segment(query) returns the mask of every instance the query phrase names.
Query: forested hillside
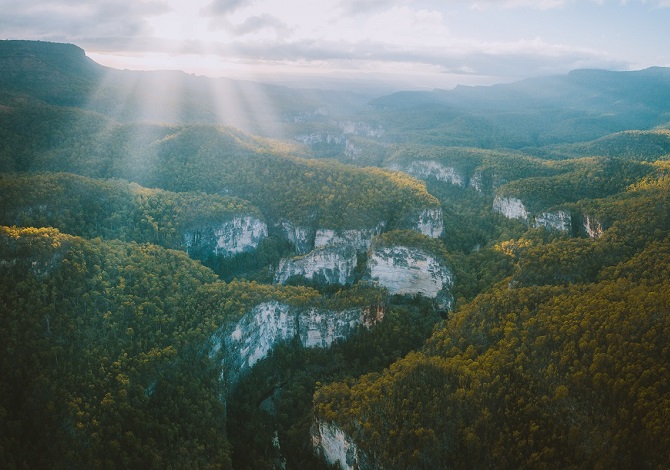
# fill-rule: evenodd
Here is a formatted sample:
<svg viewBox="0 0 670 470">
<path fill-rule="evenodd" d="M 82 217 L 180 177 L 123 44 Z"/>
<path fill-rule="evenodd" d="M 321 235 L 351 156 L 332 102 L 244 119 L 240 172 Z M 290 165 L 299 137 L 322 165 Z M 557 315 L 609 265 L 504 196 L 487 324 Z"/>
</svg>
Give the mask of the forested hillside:
<svg viewBox="0 0 670 470">
<path fill-rule="evenodd" d="M 353 93 L 295 89 L 170 73 L 127 72 L 100 67 L 77 46 L 27 41 L 0 41 L 0 468 L 186 468 L 287 469 L 316 468 L 666 468 L 670 466 L 670 284 L 670 80 L 667 68 L 630 72 L 580 71 L 503 85 L 368 96 Z"/>
</svg>

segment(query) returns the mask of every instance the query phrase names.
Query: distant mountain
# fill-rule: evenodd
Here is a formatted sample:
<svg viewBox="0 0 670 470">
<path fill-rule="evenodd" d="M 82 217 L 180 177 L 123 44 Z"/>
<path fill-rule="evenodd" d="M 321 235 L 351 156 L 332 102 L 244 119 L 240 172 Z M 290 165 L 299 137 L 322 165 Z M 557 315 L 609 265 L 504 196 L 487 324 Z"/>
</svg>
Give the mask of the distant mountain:
<svg viewBox="0 0 670 470">
<path fill-rule="evenodd" d="M 79 106 L 85 104 L 85 97 L 92 93 L 95 84 L 104 74 L 106 69 L 86 56 L 84 50 L 74 45 L 34 41 L 1 40 L 0 45 L 0 86 L 3 92 L 13 92 L 24 93 L 51 104 L 70 106 Z"/>
<path fill-rule="evenodd" d="M 298 89 L 247 81 L 197 76 L 178 71 L 143 72 L 113 69 L 101 66 L 86 56 L 84 51 L 75 45 L 35 41 L 0 40 L 0 104 L 10 96 L 27 95 L 51 105 L 82 107 L 124 122 L 143 121 L 170 123 L 214 123 L 230 125 L 263 135 L 282 136 L 282 127 L 306 120 L 323 120 L 364 107 L 371 95 L 326 90 Z"/>
<path fill-rule="evenodd" d="M 473 145 L 487 148 L 506 147 L 515 148 L 591 140 L 611 133 L 632 129 L 648 129 L 667 123 L 670 118 L 670 68 L 655 67 L 633 72 L 618 72 L 598 70 L 577 70 L 566 75 L 530 79 L 508 84 L 484 87 L 458 87 L 453 90 L 437 90 L 430 92 L 400 92 L 373 100 L 371 104 L 378 112 L 377 119 L 388 118 L 394 125 L 387 134 L 392 138 L 409 132 L 413 140 L 442 145 Z"/>
</svg>

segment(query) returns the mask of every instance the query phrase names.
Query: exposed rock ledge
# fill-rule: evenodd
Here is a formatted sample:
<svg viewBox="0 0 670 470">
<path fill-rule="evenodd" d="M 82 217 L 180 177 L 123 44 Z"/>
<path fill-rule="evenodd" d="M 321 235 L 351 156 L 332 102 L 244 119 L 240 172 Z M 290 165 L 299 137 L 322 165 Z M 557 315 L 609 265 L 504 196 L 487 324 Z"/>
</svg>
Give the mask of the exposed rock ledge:
<svg viewBox="0 0 670 470">
<path fill-rule="evenodd" d="M 520 219 L 527 222 L 528 220 L 528 212 L 522 201 L 517 198 L 496 196 L 493 203 L 493 210 L 500 213 L 510 219 Z"/>
<path fill-rule="evenodd" d="M 532 225 L 536 228 L 543 227 L 552 230 L 567 232 L 571 231 L 572 225 L 572 218 L 570 213 L 564 210 L 560 210 L 553 212 L 544 212 L 536 216 Z"/>
<path fill-rule="evenodd" d="M 411 295 L 418 294 L 435 300 L 441 308 L 450 309 L 453 303 L 453 297 L 450 290 L 453 285 L 453 276 L 448 267 L 432 256 L 420 249 L 401 246 L 385 247 L 374 250 L 369 257 L 368 266 L 371 280 L 388 289 L 391 294 Z"/>
<path fill-rule="evenodd" d="M 356 308 L 340 311 L 321 310 L 313 308 L 300 308 L 274 301 L 259 304 L 241 318 L 236 324 L 224 326 L 210 338 L 210 356 L 213 357 L 222 352 L 222 377 L 228 387 L 233 386 L 241 376 L 260 360 L 266 357 L 276 344 L 298 337 L 304 347 L 329 347 L 334 341 L 348 338 L 358 325 L 370 327 L 383 319 L 384 311 L 381 307 L 375 308 Z"/>
<path fill-rule="evenodd" d="M 385 223 L 381 222 L 376 227 L 364 229 L 336 230 L 330 229 L 317 229 L 315 234 L 314 245 L 315 248 L 323 247 L 332 245 L 347 244 L 352 246 L 357 250 L 362 250 L 366 251 L 370 246 L 373 237 L 382 233 L 385 227 Z"/>
<path fill-rule="evenodd" d="M 359 449 L 350 436 L 349 436 L 334 423 L 325 422 L 320 420 L 316 420 L 311 429 L 311 437 L 314 450 L 321 457 L 330 465 L 339 465 L 341 469 L 346 470 L 360 469 L 360 470 L 372 468 L 371 460 L 364 452 Z"/>
<path fill-rule="evenodd" d="M 345 285 L 353 282 L 354 270 L 357 265 L 357 253 L 355 248 L 349 243 L 318 248 L 303 256 L 281 259 L 275 277 L 275 282 L 283 284 L 293 276 L 299 276 L 310 280 L 323 282 L 327 284 L 336 284 Z"/>
<path fill-rule="evenodd" d="M 519 198 L 503 197 L 497 196 L 494 200 L 493 205 L 493 209 L 510 219 L 519 219 L 531 225 L 536 228 L 543 227 L 552 230 L 566 232 L 571 232 L 573 224 L 572 215 L 567 210 L 558 210 L 551 212 L 546 211 L 534 216 L 527 210 L 523 202 Z"/>
<path fill-rule="evenodd" d="M 305 254 L 312 250 L 314 244 L 315 230 L 307 227 L 303 227 L 295 225 L 290 221 L 282 218 L 277 225 L 282 229 L 287 239 L 295 246 L 296 253 L 301 254 Z"/>
<path fill-rule="evenodd" d="M 247 215 L 248 216 L 239 216 L 224 222 L 217 226 L 206 226 L 194 227 L 184 232 L 184 243 L 189 254 L 198 253 L 205 256 L 211 254 L 230 256 L 244 252 L 251 251 L 257 248 L 260 241 L 268 236 L 268 229 L 265 222 L 255 217 Z"/>
<path fill-rule="evenodd" d="M 583 218 L 583 226 L 584 230 L 589 237 L 593 239 L 599 238 L 603 233 L 603 227 L 601 223 L 596 219 L 592 217 L 587 214 Z"/>
<path fill-rule="evenodd" d="M 415 177 L 422 179 L 432 178 L 441 182 L 446 182 L 461 187 L 467 187 L 467 177 L 453 167 L 447 166 L 433 160 L 417 160 L 404 167 L 396 164 L 391 166 L 390 169 L 398 171 L 404 171 Z"/>
<path fill-rule="evenodd" d="M 441 236 L 444 230 L 442 207 L 426 208 L 418 214 L 418 221 L 415 230 L 422 234 L 433 238 L 437 238 Z"/>
</svg>

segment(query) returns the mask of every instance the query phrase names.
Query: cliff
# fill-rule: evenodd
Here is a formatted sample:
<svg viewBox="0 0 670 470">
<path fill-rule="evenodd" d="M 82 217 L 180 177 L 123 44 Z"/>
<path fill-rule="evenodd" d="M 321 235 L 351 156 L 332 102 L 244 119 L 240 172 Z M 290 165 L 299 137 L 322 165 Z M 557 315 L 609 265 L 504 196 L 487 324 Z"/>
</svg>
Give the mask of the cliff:
<svg viewBox="0 0 670 470">
<path fill-rule="evenodd" d="M 296 275 L 313 281 L 323 282 L 327 284 L 339 284 L 343 285 L 352 283 L 357 262 L 357 252 L 353 245 L 343 243 L 338 245 L 324 246 L 316 249 L 305 255 L 292 258 L 285 258 L 280 261 L 275 277 L 275 282 L 283 284 Z"/>
<path fill-rule="evenodd" d="M 444 230 L 443 221 L 443 216 L 441 207 L 436 207 L 432 208 L 427 208 L 421 211 L 418 215 L 418 221 L 415 230 L 422 234 L 432 238 L 437 238 L 442 235 Z"/>
<path fill-rule="evenodd" d="M 312 426 L 311 431 L 312 444 L 316 454 L 323 458 L 330 465 L 338 465 L 343 470 L 365 469 L 372 468 L 371 460 L 355 443 L 352 438 L 348 435 L 334 423 L 316 420 Z"/>
<path fill-rule="evenodd" d="M 268 235 L 268 229 L 266 223 L 255 217 L 248 215 L 244 216 L 237 216 L 218 225 L 213 225 L 193 227 L 186 230 L 183 237 L 186 250 L 189 254 L 201 254 L 205 256 L 212 254 L 226 256 L 231 256 L 239 253 L 251 251 L 258 247 L 259 242 Z"/>
<path fill-rule="evenodd" d="M 534 228 L 544 227 L 552 230 L 566 232 L 570 232 L 572 228 L 572 218 L 570 213 L 564 210 L 558 210 L 553 212 L 543 212 L 535 217 L 533 224 Z"/>
<path fill-rule="evenodd" d="M 519 219 L 523 221 L 528 221 L 529 213 L 521 200 L 517 198 L 496 196 L 493 202 L 493 210 L 500 213 L 510 219 Z"/>
<path fill-rule="evenodd" d="M 210 339 L 209 353 L 212 358 L 220 354 L 223 369 L 222 376 L 227 387 L 233 387 L 239 378 L 247 372 L 260 360 L 266 357 L 276 344 L 297 338 L 304 347 L 329 347 L 335 340 L 345 339 L 353 333 L 358 325 L 370 327 L 383 319 L 384 311 L 380 308 L 354 308 L 338 311 L 296 307 L 276 301 L 262 302 L 254 307 L 235 324 L 222 326 Z"/>
<path fill-rule="evenodd" d="M 315 234 L 314 243 L 315 248 L 332 245 L 345 244 L 352 246 L 359 251 L 367 250 L 370 246 L 373 237 L 378 235 L 383 232 L 386 224 L 382 222 L 375 227 L 371 228 L 355 230 L 317 229 Z"/>
<path fill-rule="evenodd" d="M 421 295 L 428 298 L 435 299 L 440 308 L 449 309 L 453 306 L 453 299 L 450 289 L 453 284 L 453 275 L 449 268 L 435 256 L 419 248 L 403 246 L 395 246 L 389 247 L 383 246 L 372 250 L 368 262 L 368 267 L 371 280 L 388 289 L 391 294 L 412 295 Z"/>
</svg>

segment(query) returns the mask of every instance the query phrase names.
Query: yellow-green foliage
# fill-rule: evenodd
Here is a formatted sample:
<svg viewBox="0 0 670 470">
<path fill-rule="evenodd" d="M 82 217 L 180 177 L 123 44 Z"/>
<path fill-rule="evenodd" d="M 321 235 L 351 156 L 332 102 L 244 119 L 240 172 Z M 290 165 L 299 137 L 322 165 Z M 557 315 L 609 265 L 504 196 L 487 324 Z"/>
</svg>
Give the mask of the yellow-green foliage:
<svg viewBox="0 0 670 470">
<path fill-rule="evenodd" d="M 91 112 L 65 110 L 43 106 L 16 110 L 22 122 L 0 119 L 0 146 L 0 168 L 4 171 L 31 171 L 68 172 L 96 178 L 121 178 L 149 187 L 156 187 L 178 192 L 203 191 L 212 194 L 234 195 L 249 200 L 271 219 L 285 218 L 302 225 L 315 224 L 329 228 L 350 228 L 375 227 L 380 221 L 397 220 L 400 227 L 409 223 L 406 219 L 422 208 L 438 204 L 421 183 L 406 175 L 399 175 L 377 169 L 362 169 L 333 162 L 303 159 L 304 151 L 291 144 L 254 137 L 232 129 L 208 125 L 190 126 L 122 125 Z"/>
<path fill-rule="evenodd" d="M 16 174 L 0 175 L 0 224 L 28 227 L 54 227 L 63 232 L 90 238 L 98 236 L 108 239 L 119 239 L 144 243 L 149 242 L 172 248 L 183 248 L 183 235 L 186 230 L 208 225 L 215 226 L 240 215 L 261 216 L 260 212 L 248 202 L 234 197 L 189 192 L 179 193 L 147 188 L 120 180 L 99 180 L 66 173 L 46 173 L 34 175 Z"/>
<path fill-rule="evenodd" d="M 624 190 L 628 186 L 644 178 L 654 172 L 654 167 L 649 164 L 620 159 L 601 157 L 592 157 L 580 159 L 546 163 L 563 170 L 562 174 L 549 177 L 529 177 L 511 182 L 499 188 L 496 192 L 499 196 L 520 198 L 533 213 L 558 205 L 573 202 L 583 199 L 602 197 L 618 193 Z"/>
<path fill-rule="evenodd" d="M 541 230 L 530 230 L 521 238 L 499 243 L 494 251 L 514 265 L 511 276 L 465 304 L 428 341 L 422 350 L 411 354 L 382 372 L 321 387 L 313 395 L 316 417 L 337 423 L 383 466 L 391 468 L 432 468 L 448 462 L 455 468 L 514 468 L 629 467 L 666 468 L 670 463 L 670 438 L 666 424 L 670 419 L 669 348 L 666 341 L 670 332 L 670 202 L 666 176 L 661 173 L 627 189 L 624 193 L 590 203 L 608 216 L 609 225 L 598 240 L 555 235 Z"/>
<path fill-rule="evenodd" d="M 309 288 L 261 285 L 253 282 L 219 282 L 213 272 L 179 252 L 154 246 L 116 241 L 88 240 L 59 233 L 54 229 L 4 227 L 0 229 L 0 338 L 0 450 L 0 465 L 4 468 L 20 467 L 85 468 L 158 468 L 177 467 L 230 468 L 229 449 L 226 437 L 225 412 L 218 382 L 220 370 L 207 354 L 207 341 L 217 329 L 239 318 L 261 302 L 276 300 L 300 307 L 353 308 L 380 303 L 380 291 L 365 287 L 324 300 Z"/>
<path fill-rule="evenodd" d="M 449 255 L 440 240 L 429 237 L 412 230 L 393 230 L 382 234 L 374 239 L 371 249 L 374 250 L 378 248 L 398 246 L 404 246 L 421 249 L 427 253 L 435 256 L 445 262 L 449 260 Z"/>
<path fill-rule="evenodd" d="M 668 379 L 670 320 L 669 243 L 650 246 L 643 253 L 603 276 L 597 283 L 581 286 L 509 289 L 505 286 L 477 298 L 430 338 L 424 351 L 411 354 L 380 374 L 367 375 L 358 380 L 325 386 L 315 393 L 315 413 L 319 418 L 337 422 L 385 466 L 396 468 L 425 468 L 449 461 L 455 468 L 481 468 L 491 466 L 510 468 L 552 468 L 613 466 L 663 468 L 670 463 L 667 423 L 670 418 L 670 386 Z M 639 283 L 639 272 L 644 272 L 644 283 Z"/>
</svg>

